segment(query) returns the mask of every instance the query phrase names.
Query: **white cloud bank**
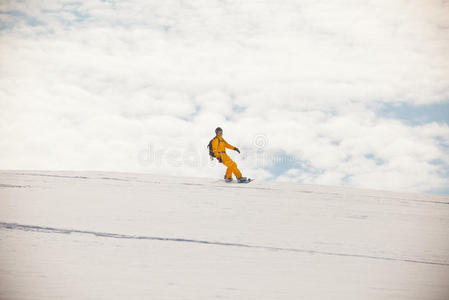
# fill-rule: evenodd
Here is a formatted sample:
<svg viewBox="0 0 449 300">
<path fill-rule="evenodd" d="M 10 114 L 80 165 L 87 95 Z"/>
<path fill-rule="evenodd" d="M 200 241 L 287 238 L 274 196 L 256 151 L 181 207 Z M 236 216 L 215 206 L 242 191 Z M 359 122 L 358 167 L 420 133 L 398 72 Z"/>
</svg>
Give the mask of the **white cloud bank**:
<svg viewBox="0 0 449 300">
<path fill-rule="evenodd" d="M 449 191 L 449 129 L 446 123 L 430 123 L 414 126 L 377 114 L 375 109 L 385 104 L 429 105 L 449 101 L 449 3 L 444 1 L 105 1 L 3 1 L 0 6 L 0 168 L 5 169 L 84 169 L 150 172 L 198 176 L 222 176 L 224 168 L 209 162 L 205 147 L 217 126 L 223 126 L 227 140 L 245 150 L 240 156 L 231 152 L 245 175 L 260 178 L 407 191 Z M 273 158 L 279 151 L 294 158 L 278 169 Z M 257 156 L 257 150 L 271 155 L 261 161 Z M 253 140 L 259 136 L 265 140 L 260 148 Z"/>
</svg>

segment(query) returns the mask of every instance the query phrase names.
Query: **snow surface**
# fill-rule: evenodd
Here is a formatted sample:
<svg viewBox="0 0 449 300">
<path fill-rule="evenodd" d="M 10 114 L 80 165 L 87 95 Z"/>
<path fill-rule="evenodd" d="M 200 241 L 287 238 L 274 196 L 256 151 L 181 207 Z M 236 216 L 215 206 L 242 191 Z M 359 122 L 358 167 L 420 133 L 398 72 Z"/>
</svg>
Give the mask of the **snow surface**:
<svg viewBox="0 0 449 300">
<path fill-rule="evenodd" d="M 226 183 L 221 179 L 171 177 L 147 174 L 57 171 L 0 171 L 0 299 L 321 299 L 449 299 L 449 196 L 398 193 L 299 184 L 255 181 L 249 184 Z"/>
</svg>

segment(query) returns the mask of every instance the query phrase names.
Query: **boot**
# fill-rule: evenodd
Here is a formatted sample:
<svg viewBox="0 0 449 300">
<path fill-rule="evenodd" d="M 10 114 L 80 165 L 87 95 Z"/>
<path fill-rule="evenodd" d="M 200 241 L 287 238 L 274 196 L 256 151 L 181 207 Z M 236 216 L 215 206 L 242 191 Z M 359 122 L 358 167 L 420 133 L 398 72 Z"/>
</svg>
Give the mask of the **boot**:
<svg viewBox="0 0 449 300">
<path fill-rule="evenodd" d="M 240 183 L 247 182 L 247 178 L 242 176 L 243 177 L 241 177 L 236 180 Z"/>
</svg>

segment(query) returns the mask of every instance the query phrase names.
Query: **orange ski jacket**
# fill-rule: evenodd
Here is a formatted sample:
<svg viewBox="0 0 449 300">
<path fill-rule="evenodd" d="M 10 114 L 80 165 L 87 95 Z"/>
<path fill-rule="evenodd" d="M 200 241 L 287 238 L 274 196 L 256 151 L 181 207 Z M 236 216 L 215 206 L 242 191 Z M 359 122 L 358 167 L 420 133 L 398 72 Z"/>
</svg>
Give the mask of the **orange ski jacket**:
<svg viewBox="0 0 449 300">
<path fill-rule="evenodd" d="M 226 153 L 225 151 L 225 147 L 226 148 L 233 150 L 235 149 L 235 147 L 226 142 L 222 137 L 218 136 L 216 136 L 212 141 L 212 150 L 216 158 L 218 158 L 220 157 L 222 153 Z"/>
</svg>

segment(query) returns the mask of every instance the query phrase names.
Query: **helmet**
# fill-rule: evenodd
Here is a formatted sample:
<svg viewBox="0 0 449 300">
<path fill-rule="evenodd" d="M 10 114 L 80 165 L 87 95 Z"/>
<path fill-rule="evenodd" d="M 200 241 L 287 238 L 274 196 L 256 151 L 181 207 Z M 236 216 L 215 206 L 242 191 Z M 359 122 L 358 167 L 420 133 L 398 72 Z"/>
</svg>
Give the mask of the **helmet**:
<svg viewBox="0 0 449 300">
<path fill-rule="evenodd" d="M 221 127 L 217 127 L 215 130 L 215 133 L 218 134 L 218 132 L 223 132 L 222 128 Z"/>
</svg>

